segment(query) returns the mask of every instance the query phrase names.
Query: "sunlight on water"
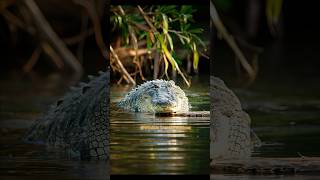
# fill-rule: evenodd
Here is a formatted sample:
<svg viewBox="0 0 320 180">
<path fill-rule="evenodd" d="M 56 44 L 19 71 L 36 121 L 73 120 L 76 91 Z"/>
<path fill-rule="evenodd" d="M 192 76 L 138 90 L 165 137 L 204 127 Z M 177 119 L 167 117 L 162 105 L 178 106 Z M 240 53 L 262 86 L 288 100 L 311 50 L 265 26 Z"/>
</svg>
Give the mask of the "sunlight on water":
<svg viewBox="0 0 320 180">
<path fill-rule="evenodd" d="M 111 123 L 110 143 L 111 157 L 111 174 L 208 174 L 209 170 L 209 118 L 200 117 L 196 118 L 188 117 L 157 117 L 153 114 L 143 113 L 133 113 L 120 111 L 116 107 L 111 109 L 110 117 Z M 198 98 L 189 98 L 191 104 L 193 109 L 200 109 L 206 107 L 209 111 L 209 93 L 197 92 L 193 91 L 192 97 L 196 96 Z M 111 104 L 120 101 L 130 89 L 125 87 L 113 86 L 111 89 Z M 186 92 L 188 96 L 191 91 L 187 90 Z"/>
</svg>

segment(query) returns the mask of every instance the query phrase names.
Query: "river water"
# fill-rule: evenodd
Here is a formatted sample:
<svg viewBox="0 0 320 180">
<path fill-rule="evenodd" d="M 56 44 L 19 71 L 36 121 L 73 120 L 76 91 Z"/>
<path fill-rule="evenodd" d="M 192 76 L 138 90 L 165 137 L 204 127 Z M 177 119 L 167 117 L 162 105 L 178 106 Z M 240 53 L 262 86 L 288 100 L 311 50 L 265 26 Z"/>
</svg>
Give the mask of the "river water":
<svg viewBox="0 0 320 180">
<path fill-rule="evenodd" d="M 69 80 L 56 74 L 46 77 L 36 76 L 32 78 L 15 75 L 0 79 L 0 179 L 34 179 L 38 177 L 49 179 L 61 178 L 66 179 L 105 179 L 109 167 L 107 162 L 87 161 L 75 161 L 59 158 L 55 152 L 49 152 L 43 144 L 26 144 L 21 141 L 27 129 L 35 119 L 45 112 L 49 105 L 64 94 L 70 84 Z M 204 118 L 156 118 L 152 115 L 144 114 L 119 113 L 112 109 L 111 114 L 111 174 L 205 174 L 209 173 L 209 120 Z M 254 156 L 265 157 L 283 157 L 320 156 L 320 91 L 320 86 L 317 79 L 310 81 L 300 81 L 300 86 L 296 87 L 296 83 L 280 79 L 279 81 L 258 80 L 252 87 L 246 89 L 238 88 L 232 88 L 240 98 L 244 108 L 251 116 L 253 129 L 263 142 L 263 146 L 255 151 Z M 184 87 L 194 110 L 207 110 L 209 102 L 208 93 L 208 81 L 199 79 L 190 89 Z M 215 175 L 215 179 L 231 178 L 254 179 L 274 179 L 285 178 L 278 176 Z M 119 101 L 130 88 L 125 86 L 113 86 L 111 90 L 111 102 Z M 316 179 L 315 176 L 286 176 L 287 179 L 296 178 Z"/>
<path fill-rule="evenodd" d="M 245 90 L 235 89 L 234 90 L 242 102 L 243 108 L 250 114 L 252 121 L 252 126 L 263 141 L 263 146 L 256 150 L 256 155 L 264 157 L 300 157 L 301 155 L 306 156 L 320 156 L 320 84 L 318 79 L 310 79 L 306 78 L 302 81 L 294 78 L 290 79 L 286 79 L 267 81 L 257 81 L 252 87 Z"/>
<path fill-rule="evenodd" d="M 115 108 L 111 110 L 110 118 L 111 126 L 110 124 L 111 170 L 111 174 L 209 174 L 209 129 L 210 117 L 156 117 L 152 114 L 138 113 L 125 113 Z M 210 106 L 209 91 L 209 81 L 193 81 L 194 83 L 191 88 L 183 88 L 189 98 L 189 102 L 192 106 L 191 111 L 209 111 Z M 117 86 L 115 84 L 111 89 L 111 103 L 119 102 L 132 87 Z M 208 79 L 208 76 L 201 78 Z"/>
<path fill-rule="evenodd" d="M 258 78 L 254 84 L 246 88 L 240 88 L 236 86 L 235 79 L 229 76 L 222 77 L 239 98 L 245 111 L 250 115 L 252 127 L 262 142 L 262 146 L 254 151 L 253 156 L 258 157 L 292 157 L 299 158 L 303 156 L 310 157 L 320 157 L 320 78 L 309 78 L 301 76 L 297 77 L 285 75 L 287 76 L 270 76 L 267 78 Z M 308 180 L 319 179 L 318 174 L 302 175 L 291 175 L 287 176 L 279 175 L 250 175 L 228 174 L 212 174 L 210 179 L 251 179 L 255 180 L 266 179 L 306 179 Z"/>
</svg>

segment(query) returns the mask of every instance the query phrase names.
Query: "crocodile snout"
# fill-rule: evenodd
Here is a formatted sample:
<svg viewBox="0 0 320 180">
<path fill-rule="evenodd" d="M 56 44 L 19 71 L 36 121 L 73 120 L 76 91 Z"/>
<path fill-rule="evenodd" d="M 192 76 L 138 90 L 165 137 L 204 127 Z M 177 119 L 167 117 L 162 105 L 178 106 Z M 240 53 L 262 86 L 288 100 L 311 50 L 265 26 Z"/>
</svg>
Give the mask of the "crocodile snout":
<svg viewBox="0 0 320 180">
<path fill-rule="evenodd" d="M 157 96 L 152 99 L 152 104 L 157 106 L 166 107 L 174 106 L 175 103 L 174 102 L 172 98 L 168 96 L 162 95 L 161 96 Z"/>
<path fill-rule="evenodd" d="M 170 106 L 174 104 L 172 101 L 168 100 L 155 100 L 157 101 L 153 101 L 154 106 L 155 105 L 162 106 Z"/>
</svg>

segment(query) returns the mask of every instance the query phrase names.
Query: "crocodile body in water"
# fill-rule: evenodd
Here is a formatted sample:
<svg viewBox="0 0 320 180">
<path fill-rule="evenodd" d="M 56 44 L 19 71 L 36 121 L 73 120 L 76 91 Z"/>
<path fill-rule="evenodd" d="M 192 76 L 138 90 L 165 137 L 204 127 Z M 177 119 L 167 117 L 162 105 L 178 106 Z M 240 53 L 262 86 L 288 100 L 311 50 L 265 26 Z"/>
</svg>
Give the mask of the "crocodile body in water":
<svg viewBox="0 0 320 180">
<path fill-rule="evenodd" d="M 210 79 L 211 88 L 210 86 L 211 106 L 211 126 L 210 135 L 211 139 L 210 146 L 210 157 L 213 161 L 218 160 L 237 160 L 241 159 L 244 160 L 250 158 L 253 147 L 257 147 L 261 146 L 261 142 L 257 136 L 251 131 L 250 124 L 251 120 L 248 114 L 242 110 L 241 104 L 239 100 L 236 96 L 225 84 L 221 79 L 211 76 Z"/>
<path fill-rule="evenodd" d="M 75 87 L 72 91 L 68 93 L 61 99 L 54 103 L 47 113 L 36 121 L 35 122 L 27 133 L 24 141 L 31 142 L 42 143 L 54 148 L 62 148 L 66 156 L 73 159 L 109 159 L 109 151 L 108 147 L 109 141 L 108 137 L 109 131 L 109 124 L 108 120 L 109 108 L 109 90 L 108 86 L 109 78 L 109 71 L 105 72 L 100 72 L 100 76 L 96 77 L 90 76 L 90 81 L 87 83 L 80 83 L 79 87 Z"/>
<path fill-rule="evenodd" d="M 250 118 L 248 114 L 242 110 L 241 103 L 234 93 L 227 87 L 221 79 L 212 76 L 210 79 L 211 105 L 211 113 L 206 111 L 194 112 L 189 112 L 189 106 L 188 99 L 182 89 L 175 85 L 174 81 L 157 80 L 149 81 L 131 90 L 118 104 L 119 107 L 132 112 L 145 112 L 163 116 L 189 116 L 196 117 L 211 116 L 211 131 L 210 135 L 211 139 L 210 148 L 210 157 L 214 160 L 237 159 L 247 159 L 251 157 L 251 152 L 255 146 L 260 146 L 260 141 L 250 128 Z"/>
<path fill-rule="evenodd" d="M 72 158 L 83 159 L 109 159 L 109 137 L 109 123 L 108 119 L 109 109 L 109 73 L 105 72 L 98 77 L 94 78 L 88 83 L 83 83 L 52 105 L 48 112 L 34 123 L 26 135 L 25 140 L 29 142 L 45 143 L 50 147 L 64 148 L 66 155 Z M 155 80 L 144 83 L 131 91 L 118 105 L 122 108 L 126 110 L 137 112 L 168 113 L 179 113 L 186 116 L 190 114 L 193 116 L 211 115 L 211 145 L 210 155 L 211 159 L 235 159 L 250 158 L 252 147 L 252 142 L 250 136 L 250 117 L 242 110 L 240 102 L 231 90 L 226 87 L 222 80 L 211 76 L 211 113 L 205 112 L 189 112 L 189 104 L 188 99 L 182 89 L 175 85 L 173 81 Z"/>
</svg>

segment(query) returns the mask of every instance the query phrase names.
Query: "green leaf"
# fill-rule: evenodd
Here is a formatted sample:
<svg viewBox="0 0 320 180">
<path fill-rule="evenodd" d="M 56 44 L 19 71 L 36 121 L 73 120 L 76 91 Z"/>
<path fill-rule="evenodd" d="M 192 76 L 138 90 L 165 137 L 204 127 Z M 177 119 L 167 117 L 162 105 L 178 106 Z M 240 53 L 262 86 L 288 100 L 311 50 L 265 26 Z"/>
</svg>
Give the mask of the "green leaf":
<svg viewBox="0 0 320 180">
<path fill-rule="evenodd" d="M 276 23 L 277 23 L 280 16 L 282 4 L 282 0 L 267 0 L 266 3 L 266 12 L 267 20 L 269 24 Z"/>
<path fill-rule="evenodd" d="M 190 38 L 188 37 L 187 36 L 186 40 L 188 44 L 191 42 Z"/>
<path fill-rule="evenodd" d="M 128 26 L 127 25 L 123 25 L 121 28 L 121 35 L 123 39 L 123 41 L 126 43 L 124 44 L 129 44 L 129 33 Z"/>
<path fill-rule="evenodd" d="M 166 35 L 168 36 L 166 36 L 169 43 L 169 46 L 170 48 L 172 52 L 174 48 L 171 36 L 168 34 Z"/>
<path fill-rule="evenodd" d="M 193 6 L 188 5 L 185 5 L 181 6 L 181 8 L 180 13 L 183 14 L 190 14 L 196 11 L 196 10 L 191 7 Z"/>
<path fill-rule="evenodd" d="M 182 44 L 184 45 L 185 43 L 184 39 L 180 36 L 178 36 Z"/>
<path fill-rule="evenodd" d="M 149 34 L 147 32 L 143 31 L 142 32 L 139 36 L 138 39 L 140 40 L 147 36 Z"/>
<path fill-rule="evenodd" d="M 203 29 L 201 28 L 196 28 L 194 29 L 190 29 L 189 32 L 190 33 L 198 34 L 203 32 Z"/>
<path fill-rule="evenodd" d="M 199 38 L 199 37 L 195 35 L 191 35 L 194 41 L 198 43 L 204 48 L 206 48 L 206 44 L 200 39 L 202 38 Z"/>
<path fill-rule="evenodd" d="M 162 25 L 163 31 L 163 32 L 165 35 L 168 34 L 168 20 L 166 15 L 164 14 L 162 14 L 163 19 L 162 23 L 163 21 L 163 27 Z"/>
<path fill-rule="evenodd" d="M 136 13 L 132 14 L 128 14 L 127 16 L 128 20 L 133 21 L 137 23 L 141 23 L 145 22 L 143 17 L 139 14 L 134 14 Z"/>
<path fill-rule="evenodd" d="M 157 34 L 157 37 L 160 43 L 162 51 L 170 62 L 173 70 L 175 70 L 176 66 L 175 64 L 176 64 L 175 60 L 172 56 L 170 52 L 168 50 L 165 43 L 164 42 L 163 38 L 161 34 Z"/>
<path fill-rule="evenodd" d="M 184 32 L 188 31 L 190 27 L 190 24 L 185 24 L 185 23 L 181 25 L 181 31 Z"/>
<path fill-rule="evenodd" d="M 169 14 L 173 14 L 177 13 L 176 6 L 177 5 L 166 5 L 164 6 L 158 6 L 157 11 L 160 13 Z"/>
<path fill-rule="evenodd" d="M 122 25 L 122 17 L 120 16 L 117 17 L 118 25 L 120 28 Z"/>
<path fill-rule="evenodd" d="M 193 43 L 193 66 L 194 70 L 197 70 L 198 68 L 199 59 L 199 55 L 197 50 L 196 45 L 197 44 Z"/>
<path fill-rule="evenodd" d="M 167 74 L 168 68 L 168 64 L 169 64 L 165 55 L 163 55 L 163 59 L 165 64 L 165 73 L 168 79 L 168 72 Z"/>
<path fill-rule="evenodd" d="M 172 55 L 173 57 L 176 61 L 178 65 L 182 65 L 182 61 L 173 50 Z"/>
</svg>

